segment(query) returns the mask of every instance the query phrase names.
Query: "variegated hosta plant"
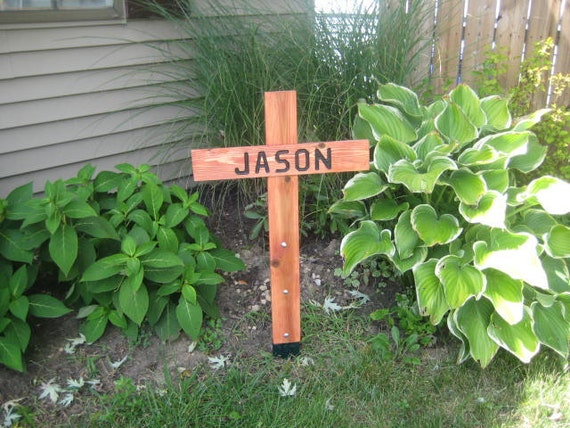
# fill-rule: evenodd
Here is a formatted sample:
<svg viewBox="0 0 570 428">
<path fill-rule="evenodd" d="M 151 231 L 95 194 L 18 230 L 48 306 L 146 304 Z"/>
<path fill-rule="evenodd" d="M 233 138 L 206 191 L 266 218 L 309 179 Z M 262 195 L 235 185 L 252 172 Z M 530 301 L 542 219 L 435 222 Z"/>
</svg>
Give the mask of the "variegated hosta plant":
<svg viewBox="0 0 570 428">
<path fill-rule="evenodd" d="M 345 186 L 343 199 L 331 207 L 331 212 L 355 218 L 355 229 L 344 237 L 341 244 L 345 273 L 350 273 L 358 263 L 372 256 L 383 255 L 402 273 L 412 272 L 420 311 L 436 325 L 446 319 L 449 330 L 462 341 L 459 362 L 471 357 L 485 367 L 502 347 L 527 363 L 545 345 L 567 358 L 570 326 L 570 279 L 568 262 L 570 257 L 570 184 L 551 176 L 540 178 L 518 188 L 513 179 L 513 169 L 526 173 L 538 167 L 546 153 L 530 130 L 545 110 L 513 122 L 508 109 L 508 100 L 495 96 L 480 99 L 467 85 L 459 85 L 443 98 L 427 106 L 420 105 L 417 95 L 405 87 L 388 84 L 380 87 L 378 92 L 379 104 L 361 104 L 354 128 L 355 138 L 369 138 L 374 149 L 370 172 L 356 174 Z"/>
</svg>

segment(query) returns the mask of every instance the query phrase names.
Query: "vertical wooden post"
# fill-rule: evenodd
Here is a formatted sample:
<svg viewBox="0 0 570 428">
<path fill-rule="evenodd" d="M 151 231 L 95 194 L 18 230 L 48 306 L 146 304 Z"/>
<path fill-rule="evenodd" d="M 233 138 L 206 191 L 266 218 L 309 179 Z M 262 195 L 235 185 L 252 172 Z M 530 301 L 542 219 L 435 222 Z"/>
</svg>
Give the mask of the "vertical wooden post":
<svg viewBox="0 0 570 428">
<path fill-rule="evenodd" d="M 268 203 L 272 316 L 273 355 L 286 357 L 300 353 L 301 331 L 300 296 L 300 283 L 298 175 L 369 170 L 369 141 L 365 140 L 307 143 L 297 146 L 297 104 L 295 91 L 265 92 L 265 121 L 266 145 L 192 150 L 194 181 L 268 177 Z"/>
<path fill-rule="evenodd" d="M 270 271 L 271 289 L 273 354 L 285 357 L 300 353 L 301 330 L 300 309 L 299 213 L 298 200 L 298 175 L 268 177 L 268 202 L 270 257 Z M 295 91 L 265 92 L 265 122 L 266 142 L 267 146 L 290 144 L 297 144 L 297 108 Z"/>
</svg>

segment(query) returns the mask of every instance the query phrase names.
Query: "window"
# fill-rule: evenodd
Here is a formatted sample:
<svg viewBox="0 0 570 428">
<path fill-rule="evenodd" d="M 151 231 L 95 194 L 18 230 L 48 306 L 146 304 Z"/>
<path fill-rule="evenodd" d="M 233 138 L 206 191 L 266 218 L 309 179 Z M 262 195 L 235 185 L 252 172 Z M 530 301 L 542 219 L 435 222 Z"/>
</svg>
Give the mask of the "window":
<svg viewBox="0 0 570 428">
<path fill-rule="evenodd" d="M 0 0 L 0 23 L 19 23 L 42 22 L 74 21 L 89 20 L 120 19 L 125 17 L 125 9 L 124 0 Z"/>
</svg>

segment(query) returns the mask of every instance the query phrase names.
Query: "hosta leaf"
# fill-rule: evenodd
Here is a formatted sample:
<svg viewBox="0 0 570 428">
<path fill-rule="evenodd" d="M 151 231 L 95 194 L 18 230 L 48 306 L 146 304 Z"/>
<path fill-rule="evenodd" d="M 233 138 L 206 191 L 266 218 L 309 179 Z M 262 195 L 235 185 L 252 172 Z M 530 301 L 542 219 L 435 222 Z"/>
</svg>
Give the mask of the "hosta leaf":
<svg viewBox="0 0 570 428">
<path fill-rule="evenodd" d="M 551 109 L 540 109 L 527 115 L 517 119 L 517 122 L 513 128 L 513 131 L 524 131 L 529 129 L 536 124 L 541 121 L 542 117 L 543 116 L 551 111 Z"/>
<path fill-rule="evenodd" d="M 481 102 L 475 91 L 465 84 L 459 84 L 449 93 L 450 99 L 459 106 L 473 124 L 478 128 L 482 127 L 486 122 L 486 117 L 481 107 Z"/>
<path fill-rule="evenodd" d="M 78 247 L 78 239 L 76 230 L 73 227 L 66 224 L 62 224 L 51 237 L 49 244 L 49 251 L 50 255 L 54 261 L 61 270 L 63 274 L 67 276 L 77 257 Z"/>
<path fill-rule="evenodd" d="M 543 254 L 541 261 L 548 279 L 549 288 L 556 293 L 570 293 L 570 272 L 567 264 L 564 259 L 554 259 Z"/>
<path fill-rule="evenodd" d="M 371 171 L 366 173 L 359 173 L 352 177 L 346 184 L 343 190 L 343 199 L 346 201 L 356 201 L 365 199 L 382 193 L 388 186 L 376 172 Z"/>
<path fill-rule="evenodd" d="M 364 217 L 366 214 L 366 208 L 365 204 L 361 201 L 350 201 L 338 200 L 329 208 L 328 212 L 332 214 L 337 214 L 345 218 L 354 218 L 358 219 Z"/>
<path fill-rule="evenodd" d="M 469 343 L 467 337 L 463 334 L 459 328 L 455 319 L 455 314 L 457 310 L 451 312 L 447 319 L 447 326 L 450 332 L 461 341 L 461 344 L 457 361 L 458 365 L 464 362 L 470 357 L 469 347 Z"/>
<path fill-rule="evenodd" d="M 500 169 L 498 170 L 489 170 L 480 172 L 479 174 L 486 184 L 488 190 L 494 190 L 500 193 L 505 193 L 509 186 L 509 171 Z"/>
<path fill-rule="evenodd" d="M 545 307 L 535 301 L 531 306 L 531 310 L 533 315 L 533 330 L 540 342 L 549 347 L 566 359 L 569 353 L 568 344 L 570 337 L 570 324 L 564 317 L 564 306 L 559 302 L 555 302 L 551 307 Z"/>
<path fill-rule="evenodd" d="M 498 350 L 497 343 L 490 338 L 488 332 L 488 328 L 493 312 L 493 305 L 485 298 L 478 300 L 471 298 L 462 306 L 456 310 L 453 316 L 458 329 L 464 334 L 468 341 L 470 354 L 475 361 L 478 361 L 483 368 L 488 365 Z"/>
<path fill-rule="evenodd" d="M 67 308 L 61 301 L 51 296 L 44 294 L 36 294 L 28 296 L 29 302 L 29 313 L 35 317 L 48 318 L 57 318 L 71 312 L 71 309 Z"/>
<path fill-rule="evenodd" d="M 388 180 L 393 183 L 401 183 L 412 192 L 419 193 L 432 193 L 436 183 L 441 174 L 447 170 L 454 170 L 458 168 L 453 161 L 446 157 L 437 157 L 432 159 L 429 163 L 422 168 L 425 171 L 420 171 L 416 165 L 406 160 L 401 160 L 392 165 L 389 170 Z"/>
<path fill-rule="evenodd" d="M 416 247 L 413 253 L 408 257 L 404 259 L 398 254 L 396 253 L 391 256 L 388 256 L 394 265 L 400 273 L 406 272 L 412 269 L 419 264 L 423 263 L 426 259 L 428 254 L 428 249 L 425 247 Z"/>
<path fill-rule="evenodd" d="M 393 199 L 377 199 L 372 205 L 370 211 L 370 219 L 377 221 L 382 221 L 391 220 L 397 217 L 399 213 L 408 209 L 410 204 L 406 202 L 399 204 Z"/>
<path fill-rule="evenodd" d="M 414 144 L 413 149 L 417 155 L 417 158 L 424 160 L 430 154 L 436 152 L 443 154 L 449 153 L 452 149 L 453 146 L 445 143 L 437 132 L 433 131 L 427 134 Z M 408 158 L 408 160 L 415 160 L 416 157 L 412 158 Z"/>
<path fill-rule="evenodd" d="M 409 143 L 417 139 L 417 135 L 414 128 L 398 109 L 389 106 L 381 105 L 377 105 L 358 104 L 358 108 L 359 116 L 364 119 L 370 124 L 375 140 L 379 140 L 383 135 L 387 135 L 395 139 L 405 143 Z"/>
<path fill-rule="evenodd" d="M 490 135 L 479 140 L 472 147 L 477 150 L 487 146 L 494 148 L 498 152 L 506 156 L 511 157 L 524 154 L 527 152 L 527 147 L 529 143 L 530 133 L 526 131 L 522 132 L 515 132 L 509 131 Z"/>
<path fill-rule="evenodd" d="M 504 228 L 507 208 L 507 197 L 504 195 L 496 191 L 490 191 L 483 195 L 476 205 L 468 205 L 462 202 L 459 205 L 459 211 L 463 218 L 470 223 L 477 223 L 496 228 Z"/>
<path fill-rule="evenodd" d="M 419 236 L 412 226 L 411 219 L 411 210 L 403 212 L 400 216 L 394 230 L 394 242 L 400 259 L 406 259 L 412 256 L 420 240 Z"/>
<path fill-rule="evenodd" d="M 570 258 L 570 228 L 561 224 L 560 224 L 553 227 L 544 237 L 546 251 L 553 258 Z"/>
<path fill-rule="evenodd" d="M 355 116 L 354 123 L 352 129 L 352 135 L 354 139 L 363 139 L 368 140 L 372 144 L 377 141 L 372 131 L 370 124 L 365 120 L 359 116 Z"/>
<path fill-rule="evenodd" d="M 552 228 L 558 224 L 557 222 L 551 215 L 540 209 L 529 209 L 524 212 L 523 216 L 523 220 L 522 224 L 527 227 L 536 235 L 542 235 L 548 233 Z"/>
<path fill-rule="evenodd" d="M 510 128 L 512 119 L 508 106 L 508 99 L 500 97 L 496 95 L 492 95 L 481 99 L 481 108 L 486 113 L 487 121 L 485 128 L 494 131 L 498 131 Z"/>
<path fill-rule="evenodd" d="M 420 313 L 425 316 L 429 316 L 432 323 L 436 325 L 440 323 L 449 308 L 445 295 L 443 287 L 439 279 L 435 274 L 436 260 L 433 259 L 417 265 L 413 269 L 413 273 Z"/>
<path fill-rule="evenodd" d="M 521 321 L 523 317 L 524 307 L 523 285 L 522 281 L 514 279 L 502 272 L 492 269 L 486 269 L 484 273 L 487 279 L 487 285 L 484 294 L 493 304 L 496 312 L 508 323 L 512 325 Z"/>
<path fill-rule="evenodd" d="M 533 322 L 527 307 L 525 309 L 523 319 L 518 323 L 514 325 L 510 325 L 495 312 L 491 317 L 491 322 L 487 330 L 490 337 L 502 347 L 516 356 L 520 360 L 525 363 L 529 363 L 533 356 L 537 354 L 540 348 L 540 343 L 537 337 L 533 331 Z"/>
<path fill-rule="evenodd" d="M 343 269 L 345 273 L 350 273 L 359 263 L 372 256 L 378 254 L 392 255 L 394 252 L 394 246 L 391 240 L 391 233 L 387 230 L 380 230 L 375 222 L 369 220 L 361 222 L 357 230 L 349 233 L 345 236 L 341 242 L 340 250 L 344 260 L 344 265 Z"/>
<path fill-rule="evenodd" d="M 374 167 L 378 170 L 388 174 L 390 166 L 400 160 L 405 159 L 413 162 L 417 157 L 415 151 L 408 145 L 389 136 L 385 135 L 380 138 L 375 147 L 373 157 Z"/>
<path fill-rule="evenodd" d="M 176 308 L 176 316 L 180 325 L 184 331 L 191 339 L 196 340 L 199 335 L 203 318 L 203 313 L 201 307 L 197 304 L 192 304 L 186 299 L 181 297 Z"/>
<path fill-rule="evenodd" d="M 410 116 L 421 118 L 423 112 L 420 106 L 418 97 L 414 92 L 407 88 L 393 83 L 388 83 L 379 86 L 377 93 L 378 98 L 382 101 L 396 106 Z"/>
<path fill-rule="evenodd" d="M 471 265 L 464 263 L 459 257 L 450 255 L 442 258 L 438 261 L 435 270 L 435 275 L 439 278 L 444 290 L 446 301 L 450 308 L 454 309 L 460 307 L 471 297 L 479 298 L 479 297 L 485 289 L 486 283 L 486 279 L 482 272 Z"/>
<path fill-rule="evenodd" d="M 136 287 L 134 282 L 125 281 L 121 286 L 119 292 L 119 300 L 120 308 L 125 315 L 138 325 L 140 326 L 146 315 L 149 307 L 149 296 L 148 291 L 144 283 L 143 283 Z"/>
<path fill-rule="evenodd" d="M 509 161 L 509 167 L 517 169 L 523 173 L 527 173 L 532 171 L 539 167 L 545 159 L 547 152 L 547 147 L 540 144 L 536 136 L 531 134 L 527 148 L 527 153 L 512 157 Z"/>
<path fill-rule="evenodd" d="M 462 230 L 457 219 L 452 214 L 444 214 L 439 217 L 434 208 L 426 204 L 421 204 L 414 208 L 411 215 L 411 223 L 413 228 L 425 244 L 429 247 L 438 244 L 445 244 L 452 241 L 459 236 Z"/>
<path fill-rule="evenodd" d="M 537 239 L 532 235 L 525 233 L 512 233 L 506 230 L 492 229 L 490 237 L 490 243 L 483 241 L 475 242 L 473 246 L 474 250 L 474 260 L 475 266 L 481 269 L 493 268 L 503 272 L 515 279 L 519 279 L 524 281 L 531 285 L 544 289 L 548 289 L 548 281 L 537 252 Z"/>
<path fill-rule="evenodd" d="M 443 181 L 451 185 L 460 201 L 469 205 L 475 205 L 486 192 L 487 188 L 486 184 L 482 177 L 465 168 L 460 169 L 452 172 L 447 180 Z"/>
<path fill-rule="evenodd" d="M 570 184 L 556 177 L 550 176 L 544 176 L 534 180 L 528 185 L 526 193 L 527 201 L 539 203 L 548 213 L 555 215 L 563 215 L 570 212 L 570 198 L 567 196 L 570 195 Z"/>
<path fill-rule="evenodd" d="M 478 137 L 478 131 L 476 127 L 469 119 L 460 107 L 455 102 L 449 102 L 441 113 L 436 117 L 435 122 L 436 129 L 452 143 L 455 143 L 462 146 L 472 141 Z"/>
<path fill-rule="evenodd" d="M 501 158 L 501 155 L 493 147 L 489 146 L 484 146 L 477 149 L 473 148 L 469 148 L 465 150 L 459 155 L 458 160 L 458 164 L 466 166 L 472 166 L 492 164 Z"/>
</svg>

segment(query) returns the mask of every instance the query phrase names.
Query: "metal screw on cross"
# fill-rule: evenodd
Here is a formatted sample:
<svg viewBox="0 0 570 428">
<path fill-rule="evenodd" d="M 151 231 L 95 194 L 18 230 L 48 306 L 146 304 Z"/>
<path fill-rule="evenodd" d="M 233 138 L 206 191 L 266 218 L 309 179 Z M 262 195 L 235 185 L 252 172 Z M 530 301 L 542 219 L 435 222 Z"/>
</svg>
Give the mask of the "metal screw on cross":
<svg viewBox="0 0 570 428">
<path fill-rule="evenodd" d="M 275 356 L 287 357 L 299 354 L 301 341 L 299 232 L 298 175 L 369 170 L 369 142 L 365 140 L 351 140 L 297 144 L 297 104 L 295 91 L 265 92 L 265 125 L 266 145 L 191 150 L 194 181 L 201 181 L 268 177 L 268 201 L 270 266 L 273 352 Z"/>
</svg>

